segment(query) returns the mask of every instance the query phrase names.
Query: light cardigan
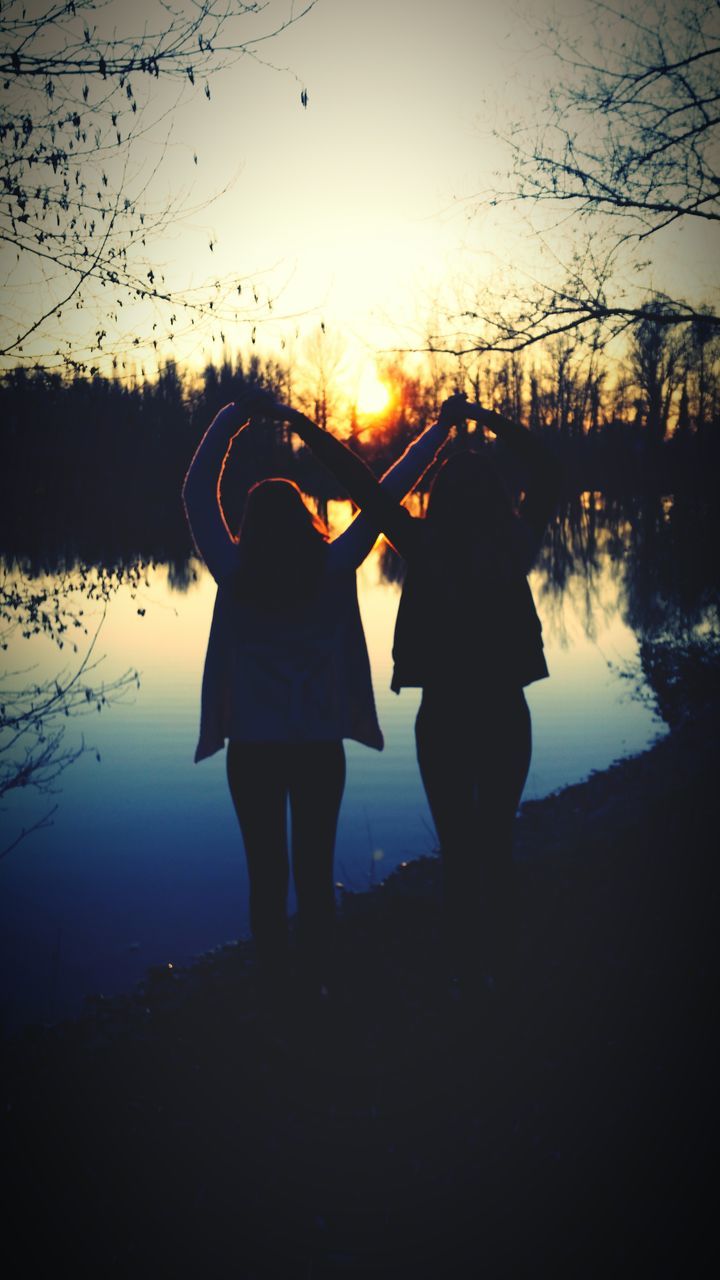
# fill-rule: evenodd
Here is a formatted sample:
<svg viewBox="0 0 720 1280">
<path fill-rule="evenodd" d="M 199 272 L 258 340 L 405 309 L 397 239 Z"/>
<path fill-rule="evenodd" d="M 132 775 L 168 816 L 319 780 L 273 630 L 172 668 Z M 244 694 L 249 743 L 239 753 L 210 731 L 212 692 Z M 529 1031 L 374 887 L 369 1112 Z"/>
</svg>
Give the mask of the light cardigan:
<svg viewBox="0 0 720 1280">
<path fill-rule="evenodd" d="M 195 545 L 218 585 L 203 673 L 200 734 L 195 754 L 196 762 L 219 751 L 227 740 L 300 742 L 351 738 L 380 750 L 384 743 L 376 714 L 367 649 L 357 601 L 356 570 L 370 552 L 378 536 L 378 523 L 366 514 L 358 514 L 347 529 L 328 545 L 320 589 L 308 608 L 288 621 L 240 599 L 235 584 L 239 560 L 239 540 L 231 534 L 223 513 L 220 496 L 221 476 L 234 439 L 245 426 L 240 408 L 232 404 L 221 410 L 208 428 L 194 456 L 183 486 L 183 501 Z M 447 439 L 449 426 L 438 422 L 421 434 L 382 478 L 381 487 L 388 497 L 399 501 L 414 488 Z"/>
</svg>

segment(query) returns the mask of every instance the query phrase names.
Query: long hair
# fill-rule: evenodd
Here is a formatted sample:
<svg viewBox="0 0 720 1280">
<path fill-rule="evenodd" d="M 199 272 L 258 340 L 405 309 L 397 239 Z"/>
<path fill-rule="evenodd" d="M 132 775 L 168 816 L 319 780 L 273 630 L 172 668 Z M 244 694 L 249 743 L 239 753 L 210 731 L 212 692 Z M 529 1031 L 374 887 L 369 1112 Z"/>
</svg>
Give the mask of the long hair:
<svg viewBox="0 0 720 1280">
<path fill-rule="evenodd" d="M 430 492 L 426 516 L 428 527 L 443 542 L 461 541 L 476 536 L 491 538 L 503 535 L 515 519 L 516 513 L 511 494 L 493 458 L 484 452 L 463 451 L 454 454 L 445 461 L 435 476 Z"/>
<path fill-rule="evenodd" d="M 313 599 L 320 581 L 329 534 L 325 523 L 308 508 L 297 485 L 286 479 L 275 478 L 260 481 L 249 490 L 239 534 L 240 556 L 236 585 L 239 597 L 272 612 L 292 612 Z"/>
</svg>

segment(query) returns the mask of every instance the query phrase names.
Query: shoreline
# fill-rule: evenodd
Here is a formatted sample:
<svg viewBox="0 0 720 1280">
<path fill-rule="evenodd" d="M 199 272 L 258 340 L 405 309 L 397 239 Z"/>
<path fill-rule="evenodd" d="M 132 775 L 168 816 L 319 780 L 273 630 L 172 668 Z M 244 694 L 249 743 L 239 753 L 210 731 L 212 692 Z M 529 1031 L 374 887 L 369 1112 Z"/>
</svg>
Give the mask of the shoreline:
<svg viewBox="0 0 720 1280">
<path fill-rule="evenodd" d="M 490 1274 L 539 1274 L 568 1265 L 575 1274 L 632 1274 L 650 1258 L 660 1276 L 702 1254 L 707 1190 L 703 1166 L 714 1150 L 715 1080 L 711 1030 L 717 980 L 715 810 L 720 745 L 718 705 L 710 704 L 686 716 L 648 750 L 521 809 L 516 835 L 523 978 L 520 995 L 502 1012 L 449 999 L 440 961 L 437 857 L 410 861 L 368 892 L 343 894 L 338 927 L 338 976 L 342 997 L 331 1024 L 306 1020 L 285 1037 L 268 1036 L 256 1017 L 250 944 L 220 948 L 181 970 L 153 969 L 135 994 L 98 1002 L 78 1019 L 22 1033 L 10 1043 L 5 1125 L 12 1170 L 15 1224 L 29 1223 L 39 1202 L 52 1228 L 46 1239 L 24 1237 L 23 1250 L 120 1275 L 223 1274 L 229 1266 L 242 1277 L 464 1274 L 484 1266 Z"/>
</svg>

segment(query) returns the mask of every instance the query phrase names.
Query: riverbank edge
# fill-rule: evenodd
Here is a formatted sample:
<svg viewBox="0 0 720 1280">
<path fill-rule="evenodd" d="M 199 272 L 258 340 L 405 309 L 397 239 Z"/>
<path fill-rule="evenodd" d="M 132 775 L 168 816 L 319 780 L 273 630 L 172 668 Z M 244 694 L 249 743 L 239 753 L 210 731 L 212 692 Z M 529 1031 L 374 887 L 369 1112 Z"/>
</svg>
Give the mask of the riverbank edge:
<svg viewBox="0 0 720 1280">
<path fill-rule="evenodd" d="M 521 877 L 541 866 L 548 875 L 554 865 L 559 873 L 577 857 L 581 863 L 607 854 L 608 846 L 624 845 L 626 835 L 653 805 L 660 788 L 666 801 L 674 795 L 681 809 L 691 800 L 698 818 L 714 821 L 713 796 L 703 790 L 700 774 L 705 775 L 709 756 L 717 757 L 720 738 L 720 702 L 712 700 L 671 726 L 658 725 L 658 738 L 642 751 L 620 758 L 604 769 L 593 771 L 586 779 L 561 788 L 539 799 L 523 801 L 516 820 L 513 857 Z M 255 1005 L 253 944 L 249 939 L 240 939 L 202 952 L 187 963 L 149 966 L 145 977 L 130 991 L 111 996 L 90 993 L 80 1014 L 48 1023 L 26 1025 L 6 1038 L 16 1046 L 45 1035 L 72 1033 L 77 1037 L 101 1023 L 106 1037 L 115 1021 L 119 1032 L 127 1028 L 129 1012 L 136 1011 L 146 1018 L 149 1004 L 165 998 L 176 1008 L 184 986 L 192 986 L 196 978 L 239 984 L 238 993 L 249 1015 Z M 441 863 L 437 851 L 406 860 L 382 881 L 364 890 L 339 889 L 337 926 L 345 978 L 348 964 L 347 949 L 342 946 L 342 932 L 356 933 L 358 920 L 363 920 L 363 931 L 371 929 L 374 914 L 382 931 L 387 930 L 386 907 L 398 900 L 433 902 L 438 909 L 441 891 Z M 430 932 L 438 944 L 439 915 L 434 912 Z"/>
<path fill-rule="evenodd" d="M 24 1256 L 116 1275 L 235 1275 L 260 1280 L 283 1276 L 450 1276 L 637 1275 L 641 1264 L 668 1278 L 702 1257 L 714 1223 L 707 1172 L 715 1152 L 717 1058 L 712 1033 L 717 984 L 718 867 L 715 849 L 720 714 L 716 703 L 694 710 L 648 750 L 521 809 L 516 840 L 523 979 L 521 995 L 503 1008 L 477 994 L 459 1000 L 443 969 L 439 906 L 439 858 L 415 859 L 366 893 L 342 895 L 338 925 L 338 1002 L 331 1019 L 293 1010 L 283 1026 L 259 1019 L 250 943 L 221 947 L 180 970 L 158 966 L 131 995 L 91 1001 L 81 1018 L 25 1032 L 10 1045 L 3 1126 L 13 1185 L 8 1218 L 22 1240 Z"/>
</svg>

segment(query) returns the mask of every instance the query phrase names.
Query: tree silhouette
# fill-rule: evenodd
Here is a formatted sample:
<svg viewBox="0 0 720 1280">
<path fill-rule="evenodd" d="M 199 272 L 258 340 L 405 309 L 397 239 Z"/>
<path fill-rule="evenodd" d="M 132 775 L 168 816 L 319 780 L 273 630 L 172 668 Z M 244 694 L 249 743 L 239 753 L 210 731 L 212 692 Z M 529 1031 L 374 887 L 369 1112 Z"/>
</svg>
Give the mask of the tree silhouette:
<svg viewBox="0 0 720 1280">
<path fill-rule="evenodd" d="M 181 318 L 189 324 L 206 315 L 221 322 L 245 314 L 241 280 L 210 280 L 207 285 L 180 289 L 167 282 L 146 255 L 147 246 L 186 212 L 186 195 L 153 204 L 152 185 L 164 158 L 170 117 L 178 102 L 192 92 L 210 98 L 212 78 L 242 57 L 260 58 L 265 42 L 299 20 L 313 7 L 314 0 L 297 9 L 287 0 L 243 4 L 242 0 L 147 0 L 143 6 L 122 6 L 103 0 L 48 0 L 29 7 L 21 0 L 9 0 L 0 7 L 0 234 L 6 303 L 0 355 L 40 359 L 85 370 L 125 327 L 133 330 L 128 347 L 174 335 Z M 90 332 L 82 338 L 62 332 L 68 318 L 85 306 L 94 319 Z M 155 161 L 139 163 L 138 143 L 153 142 Z M 260 299 L 248 288 L 248 304 L 253 309 Z M 137 334 L 138 304 L 144 330 Z M 132 321 L 123 321 L 132 302 Z"/>
<path fill-rule="evenodd" d="M 563 26 L 551 25 L 546 37 L 554 60 L 554 82 L 532 123 L 514 123 L 506 140 L 512 154 L 511 185 L 482 198 L 483 205 L 518 205 L 529 215 L 533 236 L 546 247 L 553 264 L 546 274 L 519 291 L 485 292 L 451 317 L 455 330 L 434 336 L 433 345 L 455 353 L 481 350 L 518 351 L 544 340 L 577 331 L 603 341 L 636 324 L 702 323 L 710 331 L 720 330 L 718 309 L 643 287 L 642 258 L 656 250 L 662 271 L 662 231 L 679 224 L 691 235 L 720 221 L 718 146 L 720 115 L 720 11 L 716 0 L 686 0 L 682 3 L 635 0 L 623 7 L 600 0 L 588 0 Z"/>
<path fill-rule="evenodd" d="M 634 328 L 630 344 L 630 367 L 635 385 L 639 388 L 642 395 L 646 429 L 650 439 L 656 442 L 661 440 L 666 436 L 672 399 L 680 374 L 680 362 L 682 354 L 682 345 L 677 335 L 675 327 L 670 328 L 654 315 L 648 318 L 642 318 Z"/>
</svg>

